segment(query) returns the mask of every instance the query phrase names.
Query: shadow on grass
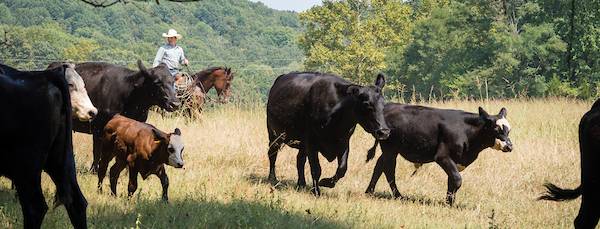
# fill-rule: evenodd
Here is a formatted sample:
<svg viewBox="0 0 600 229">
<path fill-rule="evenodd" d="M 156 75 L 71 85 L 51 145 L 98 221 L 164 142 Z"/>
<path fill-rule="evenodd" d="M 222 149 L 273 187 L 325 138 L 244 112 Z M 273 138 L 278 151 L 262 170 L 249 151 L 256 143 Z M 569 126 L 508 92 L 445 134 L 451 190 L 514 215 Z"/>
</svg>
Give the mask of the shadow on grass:
<svg viewBox="0 0 600 229">
<path fill-rule="evenodd" d="M 125 214 L 113 211 L 111 206 L 97 206 L 98 208 L 88 219 L 89 226 L 93 228 L 127 228 L 139 226 L 141 228 L 237 228 L 241 227 L 262 228 L 307 228 L 311 227 L 328 228 L 348 228 L 342 224 L 324 219 L 314 215 L 296 212 L 290 212 L 278 206 L 279 202 L 267 201 L 250 201 L 237 199 L 227 203 L 215 201 L 182 200 L 166 203 L 160 200 L 137 200 L 133 212 Z"/>
<path fill-rule="evenodd" d="M 464 210 L 475 210 L 475 207 L 470 207 L 466 205 L 456 203 L 452 206 L 447 205 L 445 200 L 435 200 L 424 196 L 410 195 L 403 194 L 400 198 L 395 198 L 391 193 L 387 192 L 376 192 L 370 195 L 371 197 L 381 199 L 395 200 L 407 203 L 412 203 L 426 206 L 443 207 L 451 208 L 455 209 Z M 370 194 L 365 194 L 368 195 Z"/>
<path fill-rule="evenodd" d="M 268 198 L 255 201 L 236 199 L 224 203 L 216 200 L 201 200 L 191 199 L 173 200 L 168 203 L 158 200 L 140 198 L 135 200 L 125 200 L 121 198 L 115 198 L 113 202 L 105 204 L 95 204 L 93 201 L 89 203 L 87 211 L 88 217 L 88 227 L 93 228 L 220 228 L 311 228 L 315 227 L 322 228 L 349 228 L 341 222 L 336 222 L 303 212 L 291 212 L 281 207 L 281 200 Z M 0 189 L 0 209 L 4 215 L 4 221 L 8 219 L 15 228 L 22 227 L 22 222 L 20 206 L 14 195 L 14 191 Z M 53 228 L 61 228 L 70 227 L 70 223 L 64 210 L 49 210 L 44 219 L 44 227 Z M 133 206 L 124 211 L 121 206 L 123 201 L 127 201 Z"/>
<path fill-rule="evenodd" d="M 278 190 L 292 189 L 304 192 L 310 191 L 310 189 L 309 185 L 308 185 L 301 189 L 299 189 L 297 185 L 297 181 L 293 180 L 285 179 L 284 180 L 278 179 L 278 182 L 275 184 L 269 181 L 267 176 L 263 176 L 255 174 L 250 174 L 250 175 L 243 177 L 252 184 L 259 185 L 269 185 L 274 188 Z"/>
<path fill-rule="evenodd" d="M 17 191 L 10 188 L 12 187 L 9 186 L 7 187 L 0 187 L 0 203 L 4 204 L 7 203 L 13 203 L 13 202 L 18 204 L 18 198 L 16 192 Z"/>
</svg>

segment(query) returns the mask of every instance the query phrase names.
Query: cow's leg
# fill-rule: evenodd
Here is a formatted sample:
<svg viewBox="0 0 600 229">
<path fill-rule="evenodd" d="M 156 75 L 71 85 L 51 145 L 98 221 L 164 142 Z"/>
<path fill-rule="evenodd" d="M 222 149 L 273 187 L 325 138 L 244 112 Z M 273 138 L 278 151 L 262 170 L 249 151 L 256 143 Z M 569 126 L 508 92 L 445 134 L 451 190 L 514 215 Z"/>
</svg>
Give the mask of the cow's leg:
<svg viewBox="0 0 600 229">
<path fill-rule="evenodd" d="M 311 175 L 313 180 L 313 189 L 312 191 L 315 196 L 320 196 L 319 180 L 320 180 L 321 173 L 321 169 L 317 151 L 312 149 L 309 147 L 307 147 L 307 154 L 311 171 Z"/>
<path fill-rule="evenodd" d="M 396 162 L 397 156 L 399 154 L 393 153 L 383 153 L 381 158 L 382 158 L 384 164 L 383 165 L 383 171 L 385 175 L 387 181 L 391 189 L 394 198 L 399 198 L 402 196 L 401 195 L 396 184 L 395 175 Z"/>
<path fill-rule="evenodd" d="M 117 158 L 116 162 L 115 163 L 111 168 L 109 172 L 110 182 L 110 186 L 112 194 L 116 196 L 116 192 L 117 184 L 118 179 L 121 172 L 126 166 L 127 165 L 126 162 Z"/>
<path fill-rule="evenodd" d="M 281 143 L 278 139 L 270 140 L 268 152 L 269 162 L 269 175 L 268 180 L 273 184 L 277 184 L 278 182 L 276 177 L 275 166 L 277 158 L 278 152 L 279 151 L 281 147 Z"/>
<path fill-rule="evenodd" d="M 169 180 L 165 170 L 164 165 L 162 165 L 157 171 L 155 174 L 160 180 L 162 188 L 162 199 L 167 202 L 168 202 L 168 194 Z"/>
<path fill-rule="evenodd" d="M 600 213 L 597 209 L 600 203 L 600 197 L 597 197 L 598 193 L 585 192 L 585 188 L 583 193 L 582 200 L 579 212 L 574 222 L 575 228 L 594 228 L 598 223 L 600 217 Z"/>
<path fill-rule="evenodd" d="M 24 228 L 40 228 L 45 214 L 47 212 L 48 208 L 43 195 L 41 187 L 41 173 L 23 177 L 25 179 L 20 179 L 15 182 L 15 184 L 17 191 L 22 210 L 24 221 Z"/>
<path fill-rule="evenodd" d="M 135 166 L 130 165 L 128 166 L 129 174 L 128 193 L 128 197 L 131 197 L 137 189 L 138 185 L 137 179 L 138 177 L 138 172 Z"/>
<path fill-rule="evenodd" d="M 338 167 L 334 176 L 329 178 L 325 178 L 323 179 L 319 182 L 319 186 L 321 186 L 331 188 L 335 187 L 336 183 L 342 178 L 344 177 L 347 171 L 348 164 L 349 146 L 347 146 L 342 155 L 338 155 L 337 157 Z"/>
<path fill-rule="evenodd" d="M 45 169 L 57 187 L 57 198 L 65 207 L 74 228 L 86 228 L 87 226 L 86 214 L 87 202 L 81 191 L 76 178 L 76 174 L 74 164 L 65 167 L 60 167 L 57 169 Z M 55 202 L 56 205 L 59 202 Z"/>
<path fill-rule="evenodd" d="M 377 183 L 382 173 L 385 166 L 385 153 L 383 153 L 378 159 L 376 165 L 375 165 L 371 180 L 365 192 L 365 193 L 370 194 L 374 193 L 374 190 Z"/>
<path fill-rule="evenodd" d="M 445 172 L 448 176 L 448 184 L 446 201 L 448 205 L 453 205 L 455 199 L 455 195 L 457 191 L 462 185 L 462 178 L 458 170 L 456 163 L 449 157 L 449 153 L 445 144 L 441 142 L 438 147 L 438 151 L 435 157 L 436 162 Z"/>
<path fill-rule="evenodd" d="M 103 180 L 106 174 L 108 167 L 108 165 L 111 159 L 109 154 L 105 152 L 102 152 L 102 154 L 101 158 L 99 162 L 98 169 L 98 191 L 102 191 L 102 186 Z"/>
<path fill-rule="evenodd" d="M 90 170 L 91 173 L 93 174 L 97 173 L 98 168 L 98 164 L 102 155 L 102 140 L 100 134 L 93 133 L 93 161 Z"/>
<path fill-rule="evenodd" d="M 306 186 L 305 175 L 305 166 L 307 158 L 306 151 L 305 153 L 304 149 L 300 149 L 297 156 L 297 163 L 298 179 L 298 183 L 297 181 L 298 188 L 303 188 Z"/>
</svg>

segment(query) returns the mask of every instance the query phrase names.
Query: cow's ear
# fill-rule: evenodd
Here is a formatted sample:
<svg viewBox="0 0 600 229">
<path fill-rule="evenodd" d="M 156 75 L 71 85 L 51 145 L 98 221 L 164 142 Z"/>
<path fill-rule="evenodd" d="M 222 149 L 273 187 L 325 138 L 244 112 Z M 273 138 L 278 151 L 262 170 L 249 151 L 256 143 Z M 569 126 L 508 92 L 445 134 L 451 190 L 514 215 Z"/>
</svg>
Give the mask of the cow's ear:
<svg viewBox="0 0 600 229">
<path fill-rule="evenodd" d="M 381 90 L 385 85 L 385 75 L 383 73 L 379 73 L 377 76 L 377 77 L 375 81 L 375 85 Z"/>
<path fill-rule="evenodd" d="M 181 132 L 179 128 L 175 128 L 174 133 L 176 135 L 177 135 L 181 136 Z"/>
<path fill-rule="evenodd" d="M 360 86 L 356 85 L 351 85 L 347 87 L 346 92 L 348 95 L 357 96 L 360 92 Z"/>
<path fill-rule="evenodd" d="M 479 115 L 480 117 L 485 119 L 489 119 L 489 114 L 481 107 L 479 107 L 478 112 L 479 110 Z"/>
<path fill-rule="evenodd" d="M 154 135 L 154 139 L 157 140 L 161 141 L 162 140 L 166 140 L 166 138 L 163 133 L 162 133 L 156 129 L 154 128 L 152 128 L 152 131 Z"/>
<path fill-rule="evenodd" d="M 503 109 L 502 107 L 498 115 L 500 118 L 506 118 L 507 114 L 507 109 L 503 107 Z"/>
</svg>

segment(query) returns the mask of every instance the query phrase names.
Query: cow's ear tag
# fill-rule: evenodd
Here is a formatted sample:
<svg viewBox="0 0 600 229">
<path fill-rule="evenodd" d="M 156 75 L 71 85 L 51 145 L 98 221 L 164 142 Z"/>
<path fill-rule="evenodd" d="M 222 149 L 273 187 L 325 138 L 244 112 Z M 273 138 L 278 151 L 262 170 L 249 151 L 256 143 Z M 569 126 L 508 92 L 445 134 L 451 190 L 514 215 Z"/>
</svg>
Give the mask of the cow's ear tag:
<svg viewBox="0 0 600 229">
<path fill-rule="evenodd" d="M 156 144 L 160 144 L 161 141 L 159 140 L 155 140 L 154 143 Z"/>
</svg>

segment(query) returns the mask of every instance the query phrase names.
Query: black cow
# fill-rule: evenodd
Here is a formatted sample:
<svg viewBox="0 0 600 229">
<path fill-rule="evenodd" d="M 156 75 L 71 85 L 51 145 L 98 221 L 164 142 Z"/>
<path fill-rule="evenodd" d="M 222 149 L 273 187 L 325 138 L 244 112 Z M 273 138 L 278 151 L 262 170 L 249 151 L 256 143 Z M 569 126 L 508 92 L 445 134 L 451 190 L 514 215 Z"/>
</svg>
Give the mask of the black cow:
<svg viewBox="0 0 600 229">
<path fill-rule="evenodd" d="M 118 113 L 138 121 L 145 122 L 148 116 L 149 108 L 155 104 L 168 111 L 173 111 L 177 109 L 180 103 L 176 96 L 176 92 L 174 86 L 174 79 L 170 74 L 166 65 L 162 64 L 152 69 L 146 69 L 140 60 L 138 64 L 139 71 L 130 70 L 128 68 L 107 63 L 95 62 L 81 63 L 76 65 L 76 70 L 84 80 L 87 91 L 92 102 L 98 108 L 98 115 L 92 122 L 81 122 L 74 119 L 74 131 L 93 134 L 93 154 L 94 158 L 91 169 L 92 173 L 96 171 L 101 154 L 100 149 L 102 134 L 104 127 L 111 117 Z"/>
<path fill-rule="evenodd" d="M 448 175 L 447 203 L 453 205 L 455 194 L 462 184 L 460 172 L 474 161 L 481 151 L 489 147 L 506 152 L 512 151 L 512 144 L 509 138 L 510 126 L 506 118 L 507 112 L 505 108 L 501 109 L 498 115 L 489 115 L 483 108 L 479 107 L 479 114 L 470 113 L 458 110 L 437 109 L 428 107 L 390 103 L 385 105 L 385 119 L 391 130 L 390 137 L 383 141 L 375 141 L 374 146 L 368 151 L 367 162 L 374 157 L 377 144 L 381 144 L 382 153 L 377 162 L 366 193 L 373 193 L 376 184 L 383 171 L 395 198 L 401 197 L 395 182 L 396 155 L 400 154 L 407 160 L 414 163 L 417 169 L 424 163 L 436 162 Z"/>
<path fill-rule="evenodd" d="M 379 139 L 384 139 L 388 137 L 389 131 L 383 118 L 384 99 L 382 95 L 382 89 L 385 83 L 385 78 L 382 74 L 378 75 L 374 86 L 359 86 L 334 75 L 303 72 L 305 73 L 291 73 L 279 76 L 275 81 L 269 93 L 267 108 L 267 124 L 269 140 L 269 147 L 268 154 L 270 162 L 269 180 L 276 184 L 275 165 L 278 152 L 283 143 L 300 150 L 297 157 L 298 181 L 298 186 L 302 187 L 306 185 L 304 174 L 304 168 L 307 156 L 310 165 L 314 188 L 313 193 L 318 196 L 320 192 L 319 186 L 334 187 L 337 181 L 345 175 L 347 168 L 347 161 L 349 153 L 349 140 L 355 129 L 357 122 L 367 131 Z M 318 158 L 318 151 L 330 162 L 337 158 L 338 164 L 338 169 L 333 177 L 320 180 L 321 170 Z"/>
<path fill-rule="evenodd" d="M 550 183 L 545 184 L 549 192 L 539 199 L 556 201 L 569 200 L 582 196 L 581 206 L 577 217 L 574 222 L 575 228 L 594 228 L 598 223 L 600 216 L 600 171 L 599 167 L 600 163 L 600 98 L 593 105 L 591 109 L 582 118 L 579 125 L 580 159 L 581 163 L 581 184 L 574 190 L 562 189 Z"/>
<path fill-rule="evenodd" d="M 0 65 L 0 147 L 0 176 L 5 176 L 12 180 L 17 190 L 23 213 L 25 228 L 39 228 L 48 208 L 41 189 L 41 173 L 44 169 L 54 182 L 57 190 L 55 204 L 64 204 L 72 223 L 75 228 L 86 228 L 86 212 L 87 202 L 82 194 L 77 181 L 72 144 L 71 112 L 69 90 L 65 76 L 66 66 L 44 71 L 27 72 Z"/>
</svg>

